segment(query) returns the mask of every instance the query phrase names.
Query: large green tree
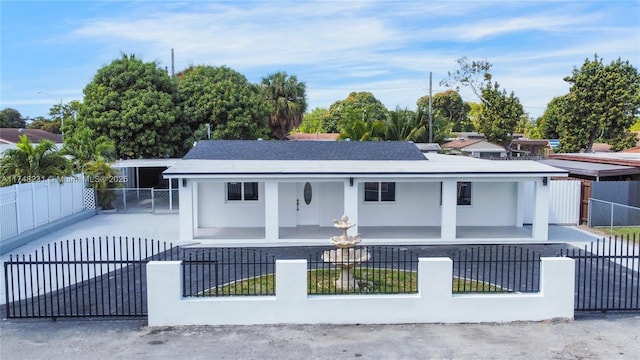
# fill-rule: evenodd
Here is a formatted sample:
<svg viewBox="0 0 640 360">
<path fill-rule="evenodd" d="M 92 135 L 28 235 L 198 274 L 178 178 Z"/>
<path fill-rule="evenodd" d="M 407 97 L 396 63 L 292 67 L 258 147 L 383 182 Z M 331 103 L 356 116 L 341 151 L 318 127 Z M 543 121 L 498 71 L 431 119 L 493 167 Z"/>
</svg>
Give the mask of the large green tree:
<svg viewBox="0 0 640 360">
<path fill-rule="evenodd" d="M 181 156 L 186 149 L 185 138 L 186 127 L 179 121 L 179 110 L 175 103 L 175 85 L 165 70 L 161 69 L 156 62 L 144 62 L 133 55 L 124 55 L 98 70 L 92 81 L 84 89 L 84 100 L 80 108 L 77 119 L 68 130 L 74 132 L 86 127 L 94 131 L 96 136 L 105 136 L 115 143 L 116 157 L 125 159 L 134 158 L 157 158 Z"/>
<path fill-rule="evenodd" d="M 305 114 L 302 122 L 298 128 L 300 132 L 307 133 L 326 133 L 330 122 L 330 117 L 328 109 L 320 107 L 316 107 L 310 112 Z"/>
<path fill-rule="evenodd" d="M 329 108 L 331 120 L 331 124 L 336 124 L 336 128 L 328 128 L 327 132 L 341 132 L 342 128 L 349 127 L 349 123 L 358 120 L 369 122 L 380 121 L 386 121 L 388 114 L 388 110 L 371 92 L 351 92 L 346 99 L 334 102 Z"/>
<path fill-rule="evenodd" d="M 299 82 L 295 76 L 290 76 L 285 72 L 276 72 L 262 79 L 261 86 L 266 100 L 270 106 L 269 126 L 274 136 L 279 140 L 284 140 L 290 131 L 300 125 L 307 107 L 306 96 L 305 90 L 306 86 L 304 82 Z"/>
<path fill-rule="evenodd" d="M 523 108 L 519 100 L 512 91 L 508 96 L 506 90 L 501 90 L 497 82 L 483 89 L 482 94 L 483 102 L 481 111 L 478 118 L 478 130 L 483 133 L 487 141 L 495 143 L 505 147 L 511 143 L 513 133 L 516 132 L 518 125 L 521 121 L 524 114 Z"/>
<path fill-rule="evenodd" d="M 595 55 L 593 60 L 586 59 L 580 69 L 574 68 L 572 75 L 563 79 L 572 85 L 564 103 L 564 113 L 559 122 L 558 130 L 562 152 L 576 152 L 580 151 L 591 152 L 593 143 L 597 140 L 609 143 L 613 150 L 620 150 L 635 145 L 637 140 L 635 134 L 629 131 L 640 111 L 640 74 L 629 62 L 618 59 L 605 66 L 602 59 Z"/>
<path fill-rule="evenodd" d="M 0 166 L 0 186 L 6 186 L 20 183 L 37 181 L 52 178 L 58 178 L 70 175 L 72 174 L 70 161 L 62 155 L 53 142 L 46 140 L 40 141 L 37 145 L 33 145 L 26 135 L 21 135 L 15 149 L 9 149 L 4 152 Z"/>
<path fill-rule="evenodd" d="M 475 129 L 469 117 L 470 105 L 464 102 L 458 92 L 453 90 L 449 90 L 433 95 L 432 109 L 435 115 L 446 118 L 451 125 L 452 131 L 457 132 L 463 132 L 474 131 Z"/>
<path fill-rule="evenodd" d="M 566 117 L 568 116 L 567 112 L 568 108 L 566 103 L 567 99 L 566 95 L 562 96 L 554 97 L 548 104 L 542 116 L 537 119 L 536 124 L 545 139 L 559 139 L 559 133 L 558 133 L 560 124 L 567 121 Z"/>
<path fill-rule="evenodd" d="M 209 130 L 212 139 L 254 139 L 268 137 L 269 129 L 267 125 L 268 113 L 268 105 L 264 100 L 258 86 L 250 83 L 244 75 L 226 66 L 217 67 L 200 65 L 192 66 L 177 74 L 176 79 L 182 113 L 185 123 L 190 127 L 190 144 L 194 141 L 207 138 Z"/>
<path fill-rule="evenodd" d="M 18 110 L 11 108 L 6 108 L 0 111 L 0 128 L 24 128 L 26 125 L 26 120 L 22 116 Z"/>
</svg>

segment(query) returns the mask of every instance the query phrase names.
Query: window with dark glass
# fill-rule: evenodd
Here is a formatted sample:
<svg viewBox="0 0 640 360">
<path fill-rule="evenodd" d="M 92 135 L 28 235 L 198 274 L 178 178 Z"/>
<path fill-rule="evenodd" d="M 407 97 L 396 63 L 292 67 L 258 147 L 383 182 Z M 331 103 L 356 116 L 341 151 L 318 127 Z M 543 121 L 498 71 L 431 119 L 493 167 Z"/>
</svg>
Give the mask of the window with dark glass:
<svg viewBox="0 0 640 360">
<path fill-rule="evenodd" d="M 255 201 L 259 199 L 258 192 L 258 182 L 248 182 L 244 183 L 240 182 L 228 182 L 227 185 L 227 201 Z"/>
<path fill-rule="evenodd" d="M 458 182 L 457 185 L 457 205 L 471 205 L 471 183 L 469 182 Z"/>
<path fill-rule="evenodd" d="M 391 202 L 395 201 L 395 182 L 365 182 L 364 187 L 364 200 L 367 202 Z"/>
</svg>

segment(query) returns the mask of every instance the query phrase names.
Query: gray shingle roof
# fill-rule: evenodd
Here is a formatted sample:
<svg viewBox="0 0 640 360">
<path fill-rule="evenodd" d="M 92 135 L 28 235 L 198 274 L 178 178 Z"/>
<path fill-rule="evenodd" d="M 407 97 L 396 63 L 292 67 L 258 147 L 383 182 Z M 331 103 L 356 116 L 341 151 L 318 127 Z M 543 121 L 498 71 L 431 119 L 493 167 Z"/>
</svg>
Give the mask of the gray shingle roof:
<svg viewBox="0 0 640 360">
<path fill-rule="evenodd" d="M 414 143 L 401 141 L 373 142 L 340 141 L 336 142 L 294 141 L 225 140 L 206 140 L 198 142 L 194 148 L 187 153 L 183 159 L 220 160 L 427 160 Z"/>
</svg>

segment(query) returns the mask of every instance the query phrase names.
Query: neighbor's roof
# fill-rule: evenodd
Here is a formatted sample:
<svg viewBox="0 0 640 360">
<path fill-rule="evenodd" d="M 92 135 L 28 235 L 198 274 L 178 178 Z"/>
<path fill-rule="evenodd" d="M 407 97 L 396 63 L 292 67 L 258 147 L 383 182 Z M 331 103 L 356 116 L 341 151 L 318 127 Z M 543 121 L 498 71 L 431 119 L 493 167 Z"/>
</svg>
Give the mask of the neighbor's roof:
<svg viewBox="0 0 640 360">
<path fill-rule="evenodd" d="M 178 158 L 160 158 L 158 159 L 137 159 L 117 160 L 113 166 L 117 168 L 154 168 L 169 167 L 182 160 Z"/>
<path fill-rule="evenodd" d="M 505 148 L 501 146 L 484 140 L 478 139 L 474 139 L 472 140 L 456 140 L 443 144 L 442 147 L 446 149 L 458 149 L 463 151 L 472 152 L 506 152 Z"/>
<path fill-rule="evenodd" d="M 539 160 L 540 164 L 541 163 L 559 168 L 564 169 L 570 174 L 595 177 L 621 176 L 628 175 L 640 174 L 640 168 L 629 166 L 598 163 L 580 161 L 576 161 L 555 159 Z"/>
<path fill-rule="evenodd" d="M 19 142 L 19 137 L 22 135 L 26 135 L 32 143 L 36 144 L 45 139 L 57 144 L 62 143 L 63 139 L 61 134 L 56 134 L 52 133 L 39 129 L 6 128 L 0 128 L 0 143 L 9 144 L 15 144 Z"/>
<path fill-rule="evenodd" d="M 378 142 L 368 141 L 364 142 L 350 141 L 323 142 L 313 141 L 287 141 L 233 140 L 207 140 L 198 142 L 195 147 L 185 155 L 184 160 L 289 160 L 365 160 L 369 161 L 382 160 L 411 161 L 426 159 L 413 142 L 398 141 Z"/>
<path fill-rule="evenodd" d="M 293 141 L 305 141 L 309 140 L 318 141 L 336 141 L 341 135 L 337 133 L 292 133 L 287 136 L 287 139 Z"/>
<path fill-rule="evenodd" d="M 640 157 L 637 153 L 623 152 L 617 152 L 613 153 L 576 153 L 554 154 L 548 156 L 553 159 L 562 160 L 580 161 L 594 163 L 598 163 L 616 165 L 640 167 Z"/>
</svg>

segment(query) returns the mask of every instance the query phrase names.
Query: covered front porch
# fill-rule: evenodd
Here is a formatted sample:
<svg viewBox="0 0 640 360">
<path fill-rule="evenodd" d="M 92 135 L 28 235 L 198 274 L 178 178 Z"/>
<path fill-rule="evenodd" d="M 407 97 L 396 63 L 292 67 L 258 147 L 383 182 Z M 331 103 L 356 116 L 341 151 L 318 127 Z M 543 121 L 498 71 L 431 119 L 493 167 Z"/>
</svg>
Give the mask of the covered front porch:
<svg viewBox="0 0 640 360">
<path fill-rule="evenodd" d="M 277 179 L 252 182 L 229 179 L 231 181 L 182 181 L 182 187 L 191 191 L 181 191 L 181 202 L 193 202 L 192 206 L 182 207 L 181 231 L 185 240 L 224 246 L 323 245 L 331 237 L 341 232 L 332 226 L 333 220 L 346 213 L 356 225 L 349 233 L 360 233 L 366 242 L 374 244 L 486 243 L 497 242 L 533 242 L 546 240 L 548 215 L 548 188 L 542 179 L 466 179 L 463 183 L 455 179 L 349 178 L 338 179 Z M 534 213 L 532 226 L 524 226 L 524 206 L 532 207 Z M 525 204 L 524 188 L 531 188 L 535 193 L 533 204 Z M 242 200 L 229 200 L 230 195 Z"/>
</svg>

